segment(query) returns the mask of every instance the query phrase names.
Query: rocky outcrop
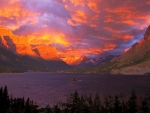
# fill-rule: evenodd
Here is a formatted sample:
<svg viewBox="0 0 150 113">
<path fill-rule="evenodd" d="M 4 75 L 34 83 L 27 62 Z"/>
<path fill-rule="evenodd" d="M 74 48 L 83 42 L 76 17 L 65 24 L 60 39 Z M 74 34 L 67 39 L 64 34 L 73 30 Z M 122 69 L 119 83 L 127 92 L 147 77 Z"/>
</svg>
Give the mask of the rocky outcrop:
<svg viewBox="0 0 150 113">
<path fill-rule="evenodd" d="M 37 46 L 33 49 L 36 54 L 37 54 L 45 60 L 60 60 L 57 54 L 56 48 L 51 46 L 43 45 L 39 45 Z"/>
</svg>

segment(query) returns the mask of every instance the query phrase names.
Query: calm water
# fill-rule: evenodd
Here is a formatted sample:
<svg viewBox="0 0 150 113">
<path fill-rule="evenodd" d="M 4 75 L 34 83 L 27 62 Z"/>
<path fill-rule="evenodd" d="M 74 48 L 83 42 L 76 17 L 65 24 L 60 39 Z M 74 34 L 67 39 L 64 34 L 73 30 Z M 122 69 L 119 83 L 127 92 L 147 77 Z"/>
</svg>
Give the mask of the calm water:
<svg viewBox="0 0 150 113">
<path fill-rule="evenodd" d="M 132 89 L 135 89 L 136 93 L 140 95 L 150 94 L 150 76 L 141 76 L 133 75 L 135 76 L 115 75 L 94 75 L 76 74 L 72 74 L 52 73 L 48 73 L 38 72 L 36 73 L 29 73 L 9 74 L 0 74 L 0 86 L 4 86 L 6 85 L 8 86 L 9 94 L 12 94 L 14 98 L 15 97 L 22 97 L 24 96 L 25 98 L 29 97 L 34 100 L 37 104 L 41 106 L 49 104 L 51 105 L 61 100 L 65 100 L 67 95 L 70 93 L 74 93 L 74 91 L 78 91 L 80 95 L 81 94 L 87 94 L 91 93 L 94 94 L 97 92 L 99 93 L 101 97 L 111 94 L 112 95 L 119 94 L 123 92 L 128 95 L 130 94 Z M 77 80 L 78 81 L 71 81 L 71 80 L 74 76 Z"/>
</svg>

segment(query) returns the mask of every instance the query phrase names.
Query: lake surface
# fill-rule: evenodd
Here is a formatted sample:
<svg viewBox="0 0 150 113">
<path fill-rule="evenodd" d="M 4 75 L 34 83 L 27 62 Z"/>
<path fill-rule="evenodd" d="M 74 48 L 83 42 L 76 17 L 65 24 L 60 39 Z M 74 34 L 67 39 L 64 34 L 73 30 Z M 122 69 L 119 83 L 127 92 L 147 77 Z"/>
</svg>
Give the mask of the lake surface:
<svg viewBox="0 0 150 113">
<path fill-rule="evenodd" d="M 39 106 L 44 106 L 48 104 L 52 105 L 58 101 L 62 101 L 65 100 L 67 95 L 76 91 L 81 95 L 87 94 L 87 95 L 91 93 L 94 95 L 98 92 L 101 97 L 104 97 L 104 95 L 113 95 L 117 94 L 124 93 L 129 96 L 133 88 L 139 96 L 140 95 L 150 94 L 150 76 L 132 75 L 107 75 L 77 74 L 66 74 L 60 73 L 40 72 L 30 72 L 28 73 L 24 73 L 4 74 L 0 74 L 0 86 L 4 86 L 7 85 L 9 93 L 13 95 L 13 97 L 25 97 L 25 98 L 29 97 L 36 102 Z M 72 78 L 76 78 L 77 81 L 71 81 Z"/>
</svg>

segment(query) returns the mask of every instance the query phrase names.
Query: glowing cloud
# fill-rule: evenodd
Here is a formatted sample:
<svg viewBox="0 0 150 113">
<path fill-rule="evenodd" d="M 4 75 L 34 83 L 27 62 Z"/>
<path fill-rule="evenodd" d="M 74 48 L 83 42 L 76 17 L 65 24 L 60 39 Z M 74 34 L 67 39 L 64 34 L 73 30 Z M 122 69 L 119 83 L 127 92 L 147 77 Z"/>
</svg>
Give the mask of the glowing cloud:
<svg viewBox="0 0 150 113">
<path fill-rule="evenodd" d="M 44 45 L 59 44 L 65 46 L 69 46 L 69 42 L 66 41 L 68 40 L 66 40 L 64 35 L 62 34 L 50 35 L 52 34 L 45 34 L 43 35 L 39 37 L 38 37 L 34 35 L 28 36 L 28 37 L 30 44 L 35 45 L 40 45 L 44 44 Z"/>
<path fill-rule="evenodd" d="M 118 0 L 56 0 L 5 0 L 0 2 L 0 25 L 1 25 L 12 30 L 15 34 L 24 36 L 28 39 L 30 44 L 35 45 L 44 44 L 48 46 L 50 45 L 56 47 L 60 57 L 64 57 L 69 56 L 73 54 L 77 56 L 84 55 L 91 56 L 95 56 L 103 54 L 119 54 L 127 48 L 130 48 L 134 43 L 140 41 L 147 27 L 150 23 L 150 4 L 149 0 L 142 0 L 137 2 L 137 0 L 120 0 L 118 3 Z"/>
</svg>

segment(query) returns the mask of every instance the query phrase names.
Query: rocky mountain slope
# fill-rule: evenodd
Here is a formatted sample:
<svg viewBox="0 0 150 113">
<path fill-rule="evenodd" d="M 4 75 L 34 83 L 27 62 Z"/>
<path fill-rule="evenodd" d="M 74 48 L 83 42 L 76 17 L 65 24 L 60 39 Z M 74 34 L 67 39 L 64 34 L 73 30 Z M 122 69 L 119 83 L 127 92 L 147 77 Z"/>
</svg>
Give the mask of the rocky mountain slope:
<svg viewBox="0 0 150 113">
<path fill-rule="evenodd" d="M 115 59 L 112 60 L 112 62 L 118 62 L 117 67 L 121 69 L 116 70 L 112 70 L 111 73 L 115 73 L 128 74 L 140 74 L 149 73 L 150 71 L 150 25 L 147 29 L 143 39 L 138 43 L 134 44 L 129 50 L 119 57 Z"/>
</svg>

